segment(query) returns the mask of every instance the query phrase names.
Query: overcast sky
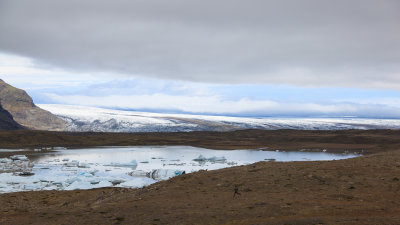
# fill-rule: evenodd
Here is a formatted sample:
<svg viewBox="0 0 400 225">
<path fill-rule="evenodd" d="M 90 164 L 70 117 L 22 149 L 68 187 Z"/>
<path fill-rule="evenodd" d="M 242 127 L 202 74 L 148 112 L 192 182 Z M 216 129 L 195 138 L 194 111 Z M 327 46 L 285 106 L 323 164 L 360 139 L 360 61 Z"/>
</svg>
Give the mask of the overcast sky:
<svg viewBox="0 0 400 225">
<path fill-rule="evenodd" d="M 95 104 L 101 106 L 140 109 L 159 109 L 206 113 L 244 113 L 284 115 L 288 114 L 333 115 L 343 114 L 400 116 L 399 106 L 400 74 L 400 0 L 276 0 L 211 0 L 84 0 L 0 0 L 0 78 L 27 89 L 38 103 Z"/>
</svg>

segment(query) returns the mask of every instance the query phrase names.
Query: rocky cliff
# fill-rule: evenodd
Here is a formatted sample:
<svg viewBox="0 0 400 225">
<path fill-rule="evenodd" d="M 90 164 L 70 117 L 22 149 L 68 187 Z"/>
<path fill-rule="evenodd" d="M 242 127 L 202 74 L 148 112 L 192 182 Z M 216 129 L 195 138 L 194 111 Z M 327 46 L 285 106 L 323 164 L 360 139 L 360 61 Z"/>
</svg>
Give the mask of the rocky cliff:
<svg viewBox="0 0 400 225">
<path fill-rule="evenodd" d="M 49 112 L 42 109 L 36 106 L 33 102 L 32 98 L 23 90 L 14 87 L 6 83 L 0 79 L 0 103 L 4 109 L 8 111 L 16 122 L 25 127 L 32 129 L 41 130 L 45 130 L 60 131 L 65 130 L 65 122 L 61 119 L 57 117 Z"/>
</svg>

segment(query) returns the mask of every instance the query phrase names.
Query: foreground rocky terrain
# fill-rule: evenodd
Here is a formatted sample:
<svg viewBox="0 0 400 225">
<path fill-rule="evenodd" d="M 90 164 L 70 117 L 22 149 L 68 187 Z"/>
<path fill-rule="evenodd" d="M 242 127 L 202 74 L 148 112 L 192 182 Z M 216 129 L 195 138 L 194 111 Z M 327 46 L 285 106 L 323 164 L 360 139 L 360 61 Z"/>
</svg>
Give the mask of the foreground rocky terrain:
<svg viewBox="0 0 400 225">
<path fill-rule="evenodd" d="M 31 129 L 42 130 L 47 130 L 58 131 L 65 130 L 65 122 L 61 119 L 57 117 L 49 112 L 38 107 L 34 104 L 32 98 L 23 90 L 14 87 L 6 83 L 0 79 L 0 103 L 3 109 L 9 112 L 17 123 L 23 126 Z"/>
<path fill-rule="evenodd" d="M 122 136 L 111 134 L 102 134 L 103 143 L 115 143 L 113 137 L 125 144 L 175 144 L 182 140 L 187 140 L 181 144 L 205 145 L 219 149 L 233 149 L 262 145 L 280 149 L 303 148 L 316 150 L 324 146 L 328 151 L 339 150 L 357 151 L 364 148 L 367 155 L 352 159 L 320 162 L 265 162 L 213 171 L 202 171 L 191 174 L 181 175 L 167 181 L 163 181 L 141 189 L 127 189 L 111 188 L 82 191 L 49 191 L 0 194 L 0 224 L 400 224 L 400 153 L 399 148 L 400 132 L 396 131 L 267 131 L 251 130 L 228 133 L 217 133 L 199 132 L 183 134 L 177 133 L 164 135 L 154 134 L 141 134 Z M 26 145 L 41 142 L 48 144 L 57 139 L 72 146 L 74 138 L 68 139 L 75 134 L 45 133 L 26 133 L 19 131 L 10 133 L 17 134 L 12 141 L 25 140 Z M 81 138 L 76 139 L 79 145 L 90 144 L 100 136 L 88 133 Z M 3 146 L 12 144 L 4 141 L 7 134 L 0 133 L 0 142 Z M 235 184 L 239 189 L 240 196 L 233 197 Z"/>
</svg>

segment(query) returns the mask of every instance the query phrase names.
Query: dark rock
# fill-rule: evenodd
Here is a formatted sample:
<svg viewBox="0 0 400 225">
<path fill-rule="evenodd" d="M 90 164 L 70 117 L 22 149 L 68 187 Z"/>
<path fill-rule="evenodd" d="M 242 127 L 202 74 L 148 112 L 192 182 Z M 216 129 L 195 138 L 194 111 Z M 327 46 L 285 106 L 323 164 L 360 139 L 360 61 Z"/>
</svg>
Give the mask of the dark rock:
<svg viewBox="0 0 400 225">
<path fill-rule="evenodd" d="M 22 126 L 15 121 L 10 113 L 2 108 L 1 104 L 0 106 L 0 130 L 12 130 L 23 129 L 23 126 Z"/>
<path fill-rule="evenodd" d="M 33 172 L 25 171 L 20 173 L 17 175 L 22 176 L 31 176 L 35 174 Z"/>
</svg>

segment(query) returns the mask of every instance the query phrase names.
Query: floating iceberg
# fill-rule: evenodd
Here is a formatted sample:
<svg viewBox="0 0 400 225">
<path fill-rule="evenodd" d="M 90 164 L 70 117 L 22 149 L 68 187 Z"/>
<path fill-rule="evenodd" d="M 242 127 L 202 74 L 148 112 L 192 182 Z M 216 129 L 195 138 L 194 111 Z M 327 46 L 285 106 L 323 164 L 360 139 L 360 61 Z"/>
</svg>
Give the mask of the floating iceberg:
<svg viewBox="0 0 400 225">
<path fill-rule="evenodd" d="M 11 158 L 9 159 L 15 160 L 28 161 L 29 159 L 24 155 L 14 155 L 9 157 Z"/>
<path fill-rule="evenodd" d="M 11 159 L 5 158 L 0 158 L 0 163 L 10 163 L 13 161 Z"/>
<path fill-rule="evenodd" d="M 226 158 L 223 156 L 217 157 L 219 156 L 215 156 L 208 158 L 207 158 L 202 155 L 200 155 L 196 158 L 192 160 L 194 161 L 201 162 L 205 163 L 203 162 L 217 162 L 222 163 L 226 161 Z"/>
<path fill-rule="evenodd" d="M 186 172 L 181 170 L 165 169 L 154 169 L 150 174 L 150 178 L 154 179 L 155 180 L 165 180 L 172 177 L 183 174 Z"/>
<path fill-rule="evenodd" d="M 78 167 L 79 163 L 77 160 L 73 160 L 70 162 L 68 162 L 64 164 L 66 167 Z"/>
<path fill-rule="evenodd" d="M 129 163 L 114 163 L 106 164 L 103 166 L 119 167 L 128 167 L 134 169 L 136 169 L 137 165 L 138 165 L 136 160 L 133 160 Z"/>
<path fill-rule="evenodd" d="M 151 172 L 148 172 L 139 170 L 135 170 L 133 171 L 128 173 L 128 175 L 135 177 L 150 177 Z"/>
<path fill-rule="evenodd" d="M 73 183 L 83 181 L 78 177 L 75 177 L 68 179 L 64 182 L 70 185 Z"/>
<path fill-rule="evenodd" d="M 202 155 L 200 155 L 196 158 L 192 160 L 194 161 L 203 162 L 207 161 L 207 158 Z"/>
<path fill-rule="evenodd" d="M 136 179 L 124 182 L 116 186 L 119 187 L 130 187 L 141 188 L 145 186 L 149 185 L 155 182 L 154 180 L 143 178 L 145 179 L 141 178 L 143 179 Z"/>
<path fill-rule="evenodd" d="M 212 157 L 207 159 L 208 161 L 213 162 L 225 162 L 226 160 L 227 159 L 223 156 L 219 157 L 215 156 Z"/>
<path fill-rule="evenodd" d="M 78 167 L 79 168 L 90 168 L 90 165 L 86 163 L 79 162 Z"/>
<path fill-rule="evenodd" d="M 30 163 L 29 159 L 24 155 L 14 155 L 9 158 L 11 159 L 5 158 L 1 158 L 0 161 L 0 172 L 4 172 L 6 171 L 11 172 L 24 171 L 28 171 L 32 166 Z"/>
<path fill-rule="evenodd" d="M 20 186 L 20 189 L 25 190 L 31 191 L 32 190 L 36 190 L 40 189 L 40 185 L 36 184 L 24 184 Z"/>
<path fill-rule="evenodd" d="M 89 183 L 91 182 L 86 181 L 83 181 L 79 182 L 75 182 L 69 185 L 68 187 L 64 188 L 64 190 L 77 190 L 81 189 L 85 190 L 88 189 L 92 189 L 93 187 L 93 185 Z"/>
</svg>

